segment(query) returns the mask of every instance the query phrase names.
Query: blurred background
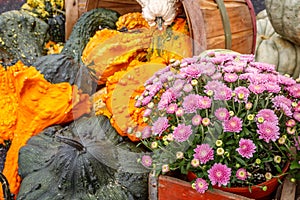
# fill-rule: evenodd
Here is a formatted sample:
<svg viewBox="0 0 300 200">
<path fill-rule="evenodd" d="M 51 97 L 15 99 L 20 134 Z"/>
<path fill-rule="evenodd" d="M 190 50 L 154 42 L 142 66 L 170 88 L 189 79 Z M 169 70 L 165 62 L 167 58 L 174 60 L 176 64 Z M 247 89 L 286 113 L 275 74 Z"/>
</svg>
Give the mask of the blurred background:
<svg viewBox="0 0 300 200">
<path fill-rule="evenodd" d="M 20 7 L 27 1 L 25 0 L 0 0 L 0 13 L 10 10 L 20 9 Z M 260 11 L 264 9 L 265 8 L 264 1 L 265 0 L 251 0 L 252 3 L 254 7 L 256 15 L 259 11 Z"/>
</svg>

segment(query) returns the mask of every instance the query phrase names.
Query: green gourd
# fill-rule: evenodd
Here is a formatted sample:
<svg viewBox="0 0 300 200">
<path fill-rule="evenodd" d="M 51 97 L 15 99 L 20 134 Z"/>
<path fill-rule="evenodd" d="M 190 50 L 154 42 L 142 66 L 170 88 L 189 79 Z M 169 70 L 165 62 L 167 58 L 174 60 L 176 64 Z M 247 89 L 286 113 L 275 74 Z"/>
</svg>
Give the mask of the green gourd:
<svg viewBox="0 0 300 200">
<path fill-rule="evenodd" d="M 119 18 L 120 14 L 115 11 L 103 8 L 97 8 L 84 13 L 81 17 L 80 17 L 76 23 L 73 28 L 70 36 L 68 40 L 67 40 L 61 53 L 69 56 L 74 58 L 75 61 L 79 63 L 81 62 L 81 57 L 83 50 L 90 39 L 96 32 L 98 30 L 103 28 L 116 29 L 116 25 L 115 24 Z"/>
<path fill-rule="evenodd" d="M 23 11 L 13 10 L 5 12 L 0 15 L 0 61 L 5 64 L 9 64 L 13 61 L 20 60 L 25 64 L 29 66 L 35 61 L 37 57 L 44 55 L 44 44 L 49 40 L 49 36 L 48 32 L 49 26 L 42 20 L 36 17 L 34 17 Z"/>
<path fill-rule="evenodd" d="M 298 0 L 265 0 L 265 4 L 267 13 L 271 23 L 274 28 L 274 30 L 284 38 L 298 45 L 300 45 L 300 24 L 299 26 L 300 18 L 300 1 Z"/>
<path fill-rule="evenodd" d="M 49 200 L 72 199 L 90 200 L 94 199 L 105 200 L 118 200 L 122 199 L 131 200 L 146 200 L 148 196 L 147 191 L 147 179 L 149 170 L 144 167 L 136 160 L 141 157 L 143 149 L 136 147 L 136 144 L 126 141 L 120 136 L 119 136 L 111 125 L 108 118 L 104 116 L 94 116 L 90 117 L 86 116 L 79 119 L 69 125 L 64 127 L 56 126 L 49 127 L 38 135 L 31 138 L 25 146 L 21 148 L 19 155 L 19 173 L 22 178 L 22 181 L 19 193 L 17 197 L 18 200 Z"/>
<path fill-rule="evenodd" d="M 300 71 L 300 46 L 297 45 L 285 39 L 276 33 L 267 15 L 266 10 L 262 10 L 257 16 L 257 34 L 255 56 L 255 60 L 261 62 L 273 64 L 276 66 L 276 70 L 282 74 L 288 74 L 294 78 L 298 78 Z"/>
</svg>

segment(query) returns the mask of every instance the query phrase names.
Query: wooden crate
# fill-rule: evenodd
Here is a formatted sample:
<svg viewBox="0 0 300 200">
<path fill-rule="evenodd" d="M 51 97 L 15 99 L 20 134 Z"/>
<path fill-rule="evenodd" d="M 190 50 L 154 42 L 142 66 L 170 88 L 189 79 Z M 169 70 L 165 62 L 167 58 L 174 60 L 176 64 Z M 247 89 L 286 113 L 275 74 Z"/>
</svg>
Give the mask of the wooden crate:
<svg viewBox="0 0 300 200">
<path fill-rule="evenodd" d="M 192 38 L 193 50 L 193 54 L 197 55 L 203 51 L 209 49 L 215 49 L 219 48 L 223 49 L 227 48 L 240 53 L 254 53 L 255 49 L 256 35 L 256 20 L 253 6 L 250 0 L 184 0 L 182 3 L 181 8 L 187 18 Z M 141 6 L 134 0 L 67 0 L 65 5 L 66 11 L 66 39 L 68 38 L 74 25 L 81 14 L 95 8 L 99 7 L 111 9 L 123 14 L 130 12 L 134 12 L 141 11 Z"/>
<path fill-rule="evenodd" d="M 173 177 L 162 175 L 160 175 L 158 179 L 151 174 L 149 176 L 149 200 L 188 200 L 192 199 L 203 200 L 252 200 L 249 198 L 216 189 L 211 191 L 209 190 L 202 194 L 199 193 L 191 187 L 191 183 Z"/>
</svg>

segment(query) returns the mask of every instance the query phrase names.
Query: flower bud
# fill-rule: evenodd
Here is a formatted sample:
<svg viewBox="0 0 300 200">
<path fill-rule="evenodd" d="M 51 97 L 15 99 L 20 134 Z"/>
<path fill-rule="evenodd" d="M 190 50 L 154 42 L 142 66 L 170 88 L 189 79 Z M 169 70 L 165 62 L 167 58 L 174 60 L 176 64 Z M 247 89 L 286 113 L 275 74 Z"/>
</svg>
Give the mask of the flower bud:
<svg viewBox="0 0 300 200">
<path fill-rule="evenodd" d="M 215 145 L 216 143 L 217 148 L 218 147 L 222 146 L 223 143 L 222 140 L 216 140 Z"/>
<path fill-rule="evenodd" d="M 290 127 L 294 127 L 296 125 L 296 121 L 294 119 L 290 119 L 286 122 L 286 126 Z"/>
<path fill-rule="evenodd" d="M 262 123 L 265 121 L 263 117 L 258 117 L 257 120 L 257 122 Z"/>
<path fill-rule="evenodd" d="M 250 121 L 254 120 L 254 115 L 253 114 L 249 114 L 248 116 L 247 114 L 247 119 Z"/>
<path fill-rule="evenodd" d="M 234 111 L 229 111 L 229 114 L 231 117 L 234 116 Z"/>
<path fill-rule="evenodd" d="M 203 126 L 208 126 L 210 123 L 210 119 L 208 118 L 203 118 L 202 121 Z"/>
<path fill-rule="evenodd" d="M 164 164 L 162 167 L 162 172 L 165 173 L 169 171 L 170 169 L 169 170 L 169 165 L 168 164 Z"/>
<path fill-rule="evenodd" d="M 224 150 L 223 148 L 217 148 L 216 152 L 217 150 L 217 155 L 223 155 L 225 151 Z"/>
<path fill-rule="evenodd" d="M 200 163 L 198 159 L 194 159 L 191 161 L 191 165 L 194 167 L 198 167 L 200 164 Z"/>
<path fill-rule="evenodd" d="M 259 165 L 260 163 L 261 165 L 261 161 L 258 157 L 255 161 L 255 163 Z"/>
<path fill-rule="evenodd" d="M 267 189 L 267 186 L 263 186 L 262 189 L 263 191 L 267 191 L 268 187 Z"/>
<path fill-rule="evenodd" d="M 250 110 L 252 108 L 253 104 L 251 102 L 247 102 L 245 106 L 246 111 L 247 110 Z"/>
<path fill-rule="evenodd" d="M 273 177 L 271 173 L 270 172 L 266 172 L 265 174 L 265 178 L 268 180 L 269 180 Z"/>
<path fill-rule="evenodd" d="M 199 82 L 195 79 L 194 78 L 191 82 L 191 85 L 196 86 L 198 83 Z"/>
<path fill-rule="evenodd" d="M 158 147 L 158 143 L 155 141 L 151 143 L 151 147 L 152 149 L 156 149 Z"/>
<path fill-rule="evenodd" d="M 285 137 L 281 137 L 278 139 L 278 143 L 282 145 L 283 144 L 285 143 L 286 139 Z"/>
<path fill-rule="evenodd" d="M 276 163 L 280 163 L 281 161 L 281 156 L 276 155 L 275 157 L 274 155 L 274 162 Z"/>
<path fill-rule="evenodd" d="M 205 93 L 209 96 L 213 96 L 213 94 L 214 94 L 212 90 L 209 90 Z"/>
<path fill-rule="evenodd" d="M 287 133 L 292 135 L 295 134 L 296 130 L 296 128 L 295 127 L 291 128 L 293 127 L 287 127 Z"/>
<path fill-rule="evenodd" d="M 176 153 L 176 158 L 178 159 L 182 159 L 184 156 L 183 152 L 180 152 L 180 151 Z"/>
</svg>

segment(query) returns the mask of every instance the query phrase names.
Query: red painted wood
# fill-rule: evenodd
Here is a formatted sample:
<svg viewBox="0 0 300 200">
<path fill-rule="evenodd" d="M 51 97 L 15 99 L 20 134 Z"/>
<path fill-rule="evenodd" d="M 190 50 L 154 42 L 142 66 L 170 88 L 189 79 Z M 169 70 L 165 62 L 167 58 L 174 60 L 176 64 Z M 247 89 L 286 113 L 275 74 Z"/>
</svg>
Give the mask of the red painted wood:
<svg viewBox="0 0 300 200">
<path fill-rule="evenodd" d="M 193 199 L 202 200 L 250 200 L 250 198 L 248 198 L 238 195 L 226 192 L 216 189 L 212 191 L 207 191 L 203 194 L 198 193 L 196 190 L 192 189 L 191 184 L 188 182 L 183 181 L 172 177 L 166 176 L 161 175 L 160 177 L 159 175 L 158 186 L 158 200 L 189 200 Z"/>
</svg>

